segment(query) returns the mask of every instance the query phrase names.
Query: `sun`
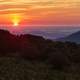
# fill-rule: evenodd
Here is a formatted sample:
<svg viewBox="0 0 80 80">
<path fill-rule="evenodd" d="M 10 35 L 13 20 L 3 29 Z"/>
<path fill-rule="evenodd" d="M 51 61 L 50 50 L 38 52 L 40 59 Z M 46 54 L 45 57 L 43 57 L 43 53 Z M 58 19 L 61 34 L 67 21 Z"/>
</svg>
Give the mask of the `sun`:
<svg viewBox="0 0 80 80">
<path fill-rule="evenodd" d="M 18 26 L 20 21 L 19 15 L 13 15 L 12 18 L 13 26 Z"/>
<path fill-rule="evenodd" d="M 20 15 L 16 14 L 12 14 L 11 16 L 12 24 L 14 27 L 18 27 L 20 25 L 21 17 Z"/>
<path fill-rule="evenodd" d="M 19 23 L 15 22 L 14 21 L 13 26 L 19 26 Z"/>
</svg>

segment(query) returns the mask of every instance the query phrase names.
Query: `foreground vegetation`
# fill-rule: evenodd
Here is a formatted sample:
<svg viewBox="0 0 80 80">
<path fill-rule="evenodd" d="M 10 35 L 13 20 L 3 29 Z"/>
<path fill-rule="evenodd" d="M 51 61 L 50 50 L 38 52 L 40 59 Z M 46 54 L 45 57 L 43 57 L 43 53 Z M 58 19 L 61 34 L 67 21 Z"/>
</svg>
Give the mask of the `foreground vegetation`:
<svg viewBox="0 0 80 80">
<path fill-rule="evenodd" d="M 27 34 L 18 36 L 10 34 L 9 32 L 4 30 L 0 30 L 0 80 L 80 80 L 80 44 L 73 43 L 69 42 L 56 42 L 49 40 L 43 38 L 43 37 L 31 35 Z"/>
<path fill-rule="evenodd" d="M 1 57 L 0 60 L 0 80 L 80 80 L 80 70 L 77 70 L 77 68 L 71 67 L 66 71 L 67 70 L 57 70 L 52 68 L 52 65 L 48 65 L 47 63 L 34 61 L 30 61 L 23 59 L 12 57 Z"/>
</svg>

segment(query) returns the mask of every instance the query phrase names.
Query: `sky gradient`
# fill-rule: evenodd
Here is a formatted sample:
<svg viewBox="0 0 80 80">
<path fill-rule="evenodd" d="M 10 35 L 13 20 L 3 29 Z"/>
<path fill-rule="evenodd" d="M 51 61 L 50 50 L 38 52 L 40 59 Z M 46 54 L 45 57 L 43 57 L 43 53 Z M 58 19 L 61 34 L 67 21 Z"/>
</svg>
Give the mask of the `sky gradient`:
<svg viewBox="0 0 80 80">
<path fill-rule="evenodd" d="M 11 24 L 17 25 L 17 23 L 24 25 L 24 24 L 27 25 L 67 25 L 80 24 L 80 0 L 0 0 L 0 24 L 4 25 L 8 24 L 9 25 L 13 25 Z"/>
</svg>

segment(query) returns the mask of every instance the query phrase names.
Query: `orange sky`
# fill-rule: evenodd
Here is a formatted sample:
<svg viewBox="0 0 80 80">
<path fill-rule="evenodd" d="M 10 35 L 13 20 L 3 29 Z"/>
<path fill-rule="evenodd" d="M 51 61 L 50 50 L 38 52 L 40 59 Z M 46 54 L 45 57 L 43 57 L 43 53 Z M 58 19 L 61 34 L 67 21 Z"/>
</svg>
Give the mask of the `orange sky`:
<svg viewBox="0 0 80 80">
<path fill-rule="evenodd" d="M 80 0 L 0 0 L 0 24 L 5 24 L 6 26 L 6 24 L 10 25 L 14 23 L 16 26 L 18 22 L 19 24 L 32 25 L 58 25 L 56 24 L 60 25 L 59 24 L 61 25 L 66 24 L 64 25 L 71 24 L 69 25 L 74 24 L 80 24 Z"/>
</svg>

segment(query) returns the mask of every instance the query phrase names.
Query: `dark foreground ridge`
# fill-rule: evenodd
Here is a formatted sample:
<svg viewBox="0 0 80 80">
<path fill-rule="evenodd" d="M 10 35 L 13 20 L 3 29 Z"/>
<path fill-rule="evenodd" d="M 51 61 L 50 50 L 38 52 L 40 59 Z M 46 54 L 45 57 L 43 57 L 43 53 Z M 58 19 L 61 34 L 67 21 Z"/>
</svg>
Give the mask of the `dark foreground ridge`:
<svg viewBox="0 0 80 80">
<path fill-rule="evenodd" d="M 4 30 L 0 30 L 0 80 L 80 80 L 80 49 L 80 45 L 75 43 L 68 42 L 64 42 L 54 41 L 56 42 L 49 40 L 42 38 L 44 37 L 32 35 L 28 34 L 17 36 L 18 35 L 14 35 L 9 32 Z"/>
<path fill-rule="evenodd" d="M 4 30 L 0 30 L 0 56 L 11 56 L 22 57 L 28 59 L 28 58 L 33 59 L 41 59 L 45 60 L 46 59 L 50 59 L 51 62 L 52 60 L 52 62 L 57 60 L 58 61 L 59 59 L 62 60 L 62 64 L 67 62 L 66 58 L 76 63 L 76 62 L 80 62 L 80 45 L 75 43 L 67 42 L 56 42 L 46 39 L 42 38 L 44 37 L 27 34 L 21 35 L 20 36 L 14 35 L 9 32 Z M 72 59 L 74 60 L 71 60 Z"/>
<path fill-rule="evenodd" d="M 45 39 L 43 37 L 31 35 L 30 34 L 26 34 L 18 36 L 12 34 L 7 31 L 3 30 L 0 30 L 0 51 L 2 54 L 0 55 L 6 55 L 8 52 L 8 55 L 25 56 L 25 57 L 29 55 L 32 56 L 34 56 L 36 53 L 36 55 L 40 53 L 39 51 L 41 51 L 40 48 L 44 48 L 45 44 Z M 10 54 L 14 52 L 16 54 Z"/>
</svg>

